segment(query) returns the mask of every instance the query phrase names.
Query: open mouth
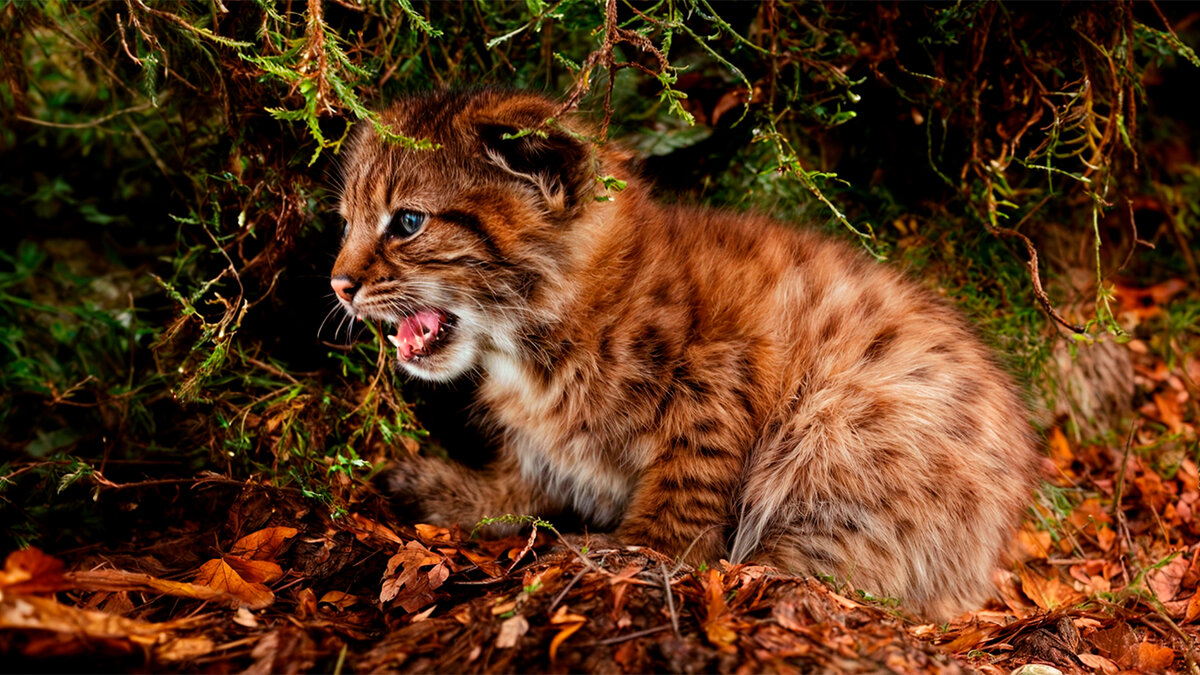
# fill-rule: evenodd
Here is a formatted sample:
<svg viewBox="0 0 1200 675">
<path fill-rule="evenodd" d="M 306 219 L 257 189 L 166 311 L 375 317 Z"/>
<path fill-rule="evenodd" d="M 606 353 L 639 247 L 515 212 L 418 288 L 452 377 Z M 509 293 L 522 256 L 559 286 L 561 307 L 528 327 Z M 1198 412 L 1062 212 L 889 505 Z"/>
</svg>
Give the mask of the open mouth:
<svg viewBox="0 0 1200 675">
<path fill-rule="evenodd" d="M 423 309 L 401 319 L 395 334 L 390 334 L 386 337 L 396 349 L 400 360 L 410 362 L 430 355 L 444 346 L 453 325 L 453 317 L 439 310 L 433 309 Z"/>
</svg>

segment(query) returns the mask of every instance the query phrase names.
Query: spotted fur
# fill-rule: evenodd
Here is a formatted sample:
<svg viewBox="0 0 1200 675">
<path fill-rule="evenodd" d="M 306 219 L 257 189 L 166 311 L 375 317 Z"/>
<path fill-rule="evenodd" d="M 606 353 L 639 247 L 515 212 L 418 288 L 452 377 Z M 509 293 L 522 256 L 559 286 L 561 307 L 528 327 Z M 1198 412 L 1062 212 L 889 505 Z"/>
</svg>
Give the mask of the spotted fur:
<svg viewBox="0 0 1200 675">
<path fill-rule="evenodd" d="M 830 573 L 871 592 L 900 598 L 914 611 L 941 619 L 984 598 L 990 574 L 1029 496 L 1036 448 L 1013 385 L 954 310 L 896 272 L 831 239 L 758 216 L 656 203 L 616 150 L 591 148 L 585 123 L 571 118 L 546 126 L 557 105 L 536 95 L 484 90 L 435 93 L 404 100 L 384 113 L 382 119 L 410 136 L 429 138 L 442 146 L 432 153 L 386 144 L 368 129 L 349 142 L 340 210 L 350 227 L 333 273 L 349 289 L 342 301 L 353 314 L 394 323 L 423 307 L 435 307 L 451 321 L 447 338 L 429 356 L 397 362 L 412 376 L 441 381 L 473 374 L 483 417 L 503 443 L 499 459 L 482 473 L 440 460 L 420 459 L 391 468 L 386 480 L 392 492 L 430 522 L 471 526 L 486 515 L 573 511 L 595 527 L 615 529 L 620 539 L 699 561 L 754 560 L 799 573 Z M 399 209 L 431 214 L 423 230 L 409 240 L 388 235 L 387 222 Z M 626 190 L 608 196 L 597 175 L 613 175 L 629 182 Z"/>
</svg>

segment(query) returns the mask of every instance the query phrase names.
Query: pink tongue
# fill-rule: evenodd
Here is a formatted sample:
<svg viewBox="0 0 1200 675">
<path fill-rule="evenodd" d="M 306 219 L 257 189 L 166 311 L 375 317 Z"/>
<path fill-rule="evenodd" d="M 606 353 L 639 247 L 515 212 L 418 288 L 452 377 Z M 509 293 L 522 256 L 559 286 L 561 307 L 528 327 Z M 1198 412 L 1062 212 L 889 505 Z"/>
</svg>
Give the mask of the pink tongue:
<svg viewBox="0 0 1200 675">
<path fill-rule="evenodd" d="M 406 318 L 399 326 L 395 342 L 399 356 L 405 360 L 409 360 L 414 353 L 423 351 L 427 343 L 432 341 L 436 338 L 441 321 L 440 315 L 436 312 L 429 310 L 422 310 L 414 315 Z"/>
</svg>

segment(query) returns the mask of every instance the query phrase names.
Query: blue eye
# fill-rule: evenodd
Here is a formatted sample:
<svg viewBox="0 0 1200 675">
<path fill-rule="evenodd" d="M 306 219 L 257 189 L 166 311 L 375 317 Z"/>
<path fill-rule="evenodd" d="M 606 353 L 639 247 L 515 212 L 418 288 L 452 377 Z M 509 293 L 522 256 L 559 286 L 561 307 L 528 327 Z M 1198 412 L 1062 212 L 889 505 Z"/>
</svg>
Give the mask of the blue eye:
<svg viewBox="0 0 1200 675">
<path fill-rule="evenodd" d="M 344 224 L 342 235 L 342 239 L 343 241 L 348 238 L 348 236 L 350 229 L 350 225 L 347 220 Z"/>
<path fill-rule="evenodd" d="M 428 220 L 427 214 L 412 211 L 400 210 L 393 215 L 388 225 L 387 232 L 390 236 L 397 238 L 408 238 L 417 234 Z"/>
</svg>

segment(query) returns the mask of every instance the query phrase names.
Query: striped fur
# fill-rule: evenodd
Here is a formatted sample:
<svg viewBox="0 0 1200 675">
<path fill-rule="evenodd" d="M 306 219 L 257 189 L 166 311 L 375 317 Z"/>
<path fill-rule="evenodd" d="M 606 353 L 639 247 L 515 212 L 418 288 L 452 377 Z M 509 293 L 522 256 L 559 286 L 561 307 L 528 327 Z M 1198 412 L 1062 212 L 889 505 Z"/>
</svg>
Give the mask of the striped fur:
<svg viewBox="0 0 1200 675">
<path fill-rule="evenodd" d="M 657 204 L 614 149 L 593 150 L 580 136 L 588 128 L 576 119 L 520 136 L 555 113 L 555 104 L 535 95 L 486 90 L 434 93 L 400 102 L 382 116 L 405 133 L 442 144 L 436 153 L 383 144 L 369 129 L 352 138 L 345 161 L 341 211 L 350 228 L 333 273 L 355 285 L 346 310 L 392 323 L 429 306 L 453 318 L 447 338 L 428 357 L 397 363 L 411 375 L 437 381 L 476 375 L 480 413 L 502 441 L 501 457 L 483 473 L 428 458 L 390 468 L 388 488 L 430 523 L 473 525 L 485 515 L 571 511 L 627 540 L 699 561 L 755 560 L 800 573 L 829 573 L 876 594 L 900 597 L 912 610 L 937 619 L 979 602 L 987 593 L 991 571 L 1029 496 L 1036 448 L 1014 387 L 956 313 L 916 285 L 836 241 L 758 216 Z M 401 209 L 432 214 L 421 233 L 404 241 L 386 235 L 389 216 Z M 597 174 L 625 178 L 628 188 L 604 201 Z"/>
</svg>

